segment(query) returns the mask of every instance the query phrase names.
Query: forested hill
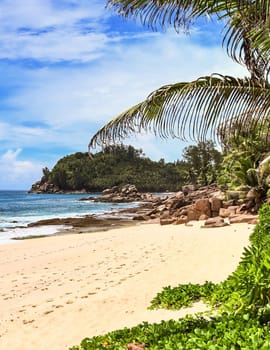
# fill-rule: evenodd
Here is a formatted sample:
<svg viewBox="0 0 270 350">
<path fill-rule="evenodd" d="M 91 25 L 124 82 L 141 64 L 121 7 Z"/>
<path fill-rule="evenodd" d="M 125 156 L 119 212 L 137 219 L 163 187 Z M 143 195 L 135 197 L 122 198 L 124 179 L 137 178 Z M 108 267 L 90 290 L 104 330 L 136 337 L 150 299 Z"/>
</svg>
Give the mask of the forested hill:
<svg viewBox="0 0 270 350">
<path fill-rule="evenodd" d="M 92 160 L 87 153 L 80 152 L 66 156 L 59 160 L 51 171 L 47 168 L 43 168 L 43 176 L 41 180 L 32 186 L 32 191 L 37 190 L 47 192 L 58 190 L 63 191 L 75 191 L 98 192 L 110 187 L 119 185 L 134 184 L 140 192 L 171 191 L 176 191 L 180 189 L 183 184 L 190 183 L 190 174 L 193 172 L 191 164 L 185 161 L 177 161 L 173 163 L 167 163 L 162 159 L 158 161 L 153 161 L 145 157 L 142 150 L 138 150 L 130 146 L 120 146 L 113 146 L 93 155 Z"/>
</svg>

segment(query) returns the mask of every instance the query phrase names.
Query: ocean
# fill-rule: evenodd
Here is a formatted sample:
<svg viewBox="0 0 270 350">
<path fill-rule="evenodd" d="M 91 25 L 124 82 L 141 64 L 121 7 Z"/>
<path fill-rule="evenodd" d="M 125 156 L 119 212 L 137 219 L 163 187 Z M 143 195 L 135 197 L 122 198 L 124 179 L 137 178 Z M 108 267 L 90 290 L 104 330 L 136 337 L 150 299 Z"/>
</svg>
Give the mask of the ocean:
<svg viewBox="0 0 270 350">
<path fill-rule="evenodd" d="M 55 233 L 63 227 L 57 226 L 43 226 L 41 231 L 40 227 L 27 228 L 27 224 L 44 219 L 54 218 L 75 217 L 87 215 L 99 215 L 111 213 L 121 209 L 133 207 L 138 203 L 101 203 L 89 201 L 80 201 L 80 198 L 92 196 L 98 197 L 98 194 L 31 194 L 26 191 L 0 191 L 0 243 L 15 242 L 12 238 L 40 235 L 50 235 Z"/>
</svg>

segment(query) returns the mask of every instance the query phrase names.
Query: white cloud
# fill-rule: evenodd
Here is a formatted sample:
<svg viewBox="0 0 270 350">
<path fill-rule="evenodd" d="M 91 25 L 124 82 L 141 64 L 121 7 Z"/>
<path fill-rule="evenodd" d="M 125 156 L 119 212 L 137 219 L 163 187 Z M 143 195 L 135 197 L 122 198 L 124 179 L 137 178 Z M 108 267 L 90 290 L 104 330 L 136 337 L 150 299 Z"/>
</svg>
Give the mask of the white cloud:
<svg viewBox="0 0 270 350">
<path fill-rule="evenodd" d="M 221 49 L 215 47 L 207 49 L 191 43 L 186 44 L 186 38 L 177 40 L 165 36 L 152 39 L 151 49 L 147 50 L 148 44 L 140 42 L 130 47 L 125 47 L 125 55 L 122 55 L 123 46 L 119 45 L 111 56 L 107 56 L 95 66 L 89 65 L 79 68 L 49 68 L 31 71 L 26 74 L 27 85 L 23 90 L 7 100 L 10 105 L 21 112 L 15 123 L 11 111 L 7 121 L 0 126 L 0 139 L 6 140 L 5 146 L 10 148 L 19 147 L 31 147 L 42 150 L 48 154 L 55 148 L 68 149 L 65 154 L 77 151 L 86 151 L 89 140 L 100 127 L 121 112 L 144 99 L 153 90 L 165 84 L 180 81 L 188 81 L 213 72 L 217 72 L 239 76 L 244 75 L 244 70 L 232 62 L 226 57 Z M 149 135 L 132 142 L 134 146 L 142 148 L 147 155 L 156 159 L 175 160 L 181 156 L 181 151 L 187 144 L 178 140 L 165 142 Z M 43 127 L 28 127 L 21 125 L 26 120 L 33 123 L 37 121 L 45 123 Z M 124 143 L 132 143 L 128 139 Z"/>
<path fill-rule="evenodd" d="M 34 59 L 44 61 L 76 60 L 82 62 L 96 59 L 101 53 L 104 46 L 109 39 L 104 33 L 104 25 L 102 24 L 106 15 L 104 16 L 104 4 L 100 1 L 89 1 L 81 0 L 77 1 L 29 0 L 25 2 L 16 0 L 5 0 L 0 2 L 0 58 L 13 59 Z"/>
<path fill-rule="evenodd" d="M 22 149 L 18 149 L 14 150 L 10 149 L 0 156 L 0 170 L 1 168 L 0 177 L 0 189 L 28 189 L 30 183 L 32 183 L 39 179 L 41 175 L 41 171 L 42 167 L 40 163 L 37 163 L 19 159 Z"/>
<path fill-rule="evenodd" d="M 105 2 L 98 0 L 78 0 L 74 1 L 64 0 L 29 0 L 25 1 L 17 0 L 1 0 L 0 9 L 0 16 L 1 28 L 8 29 L 12 31 L 15 31 L 20 28 L 30 28 L 37 29 L 53 27 L 59 27 L 68 25 L 71 26 L 75 24 L 82 19 L 87 19 L 96 21 L 100 18 L 104 16 L 104 8 Z"/>
<path fill-rule="evenodd" d="M 61 140 L 70 128 L 74 132 L 88 129 L 89 135 L 91 128 L 99 126 L 124 110 L 144 99 L 152 91 L 165 84 L 183 81 L 189 81 L 214 72 L 238 76 L 243 76 L 245 71 L 226 57 L 222 49 L 214 47 L 208 49 L 196 44 L 188 43 L 186 38 L 173 36 L 160 35 L 148 40 L 135 43 L 129 46 L 121 44 L 115 45 L 110 55 L 102 58 L 94 65 L 86 65 L 79 67 L 54 67 L 30 71 L 26 74 L 27 86 L 20 92 L 6 100 L 8 104 L 23 112 L 22 118 L 34 121 L 39 120 L 47 124 L 52 133 L 61 132 Z"/>
<path fill-rule="evenodd" d="M 50 131 L 48 129 L 39 127 L 38 128 L 21 126 L 11 122 L 0 122 L 0 138 L 2 142 L 8 143 L 8 146 L 15 147 L 19 147 L 23 144 L 24 147 L 31 146 L 38 143 L 38 140 L 44 140 Z"/>
<path fill-rule="evenodd" d="M 106 43 L 109 39 L 102 33 L 93 33 L 86 35 L 82 35 L 77 32 L 61 29 L 56 32 L 54 31 L 49 32 L 32 37 L 25 34 L 17 34 L 15 35 L 11 33 L 0 34 L 0 58 L 11 59 L 31 59 L 43 61 L 50 61 L 55 62 L 65 60 L 69 60 L 83 62 L 90 61 L 96 59 L 101 55 Z"/>
</svg>

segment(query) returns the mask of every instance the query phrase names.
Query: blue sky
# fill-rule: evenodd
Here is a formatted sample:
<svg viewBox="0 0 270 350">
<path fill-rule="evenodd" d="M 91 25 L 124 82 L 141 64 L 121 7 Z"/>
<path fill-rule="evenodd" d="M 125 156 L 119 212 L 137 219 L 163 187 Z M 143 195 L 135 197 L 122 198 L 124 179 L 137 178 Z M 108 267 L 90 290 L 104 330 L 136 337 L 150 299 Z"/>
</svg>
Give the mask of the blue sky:
<svg viewBox="0 0 270 350">
<path fill-rule="evenodd" d="M 220 28 L 216 24 L 203 22 L 195 24 L 188 36 L 176 33 L 171 29 L 164 32 L 152 32 L 131 20 L 127 21 L 114 15 L 112 11 L 104 8 L 107 0 L 1 0 L 0 5 L 0 174 L 0 189 L 27 189 L 41 176 L 42 168 L 46 166 L 51 169 L 58 159 L 68 154 L 79 151 L 87 151 L 87 146 L 90 138 L 102 125 L 127 108 L 141 101 L 152 91 L 165 84 L 180 81 L 187 81 L 216 72 L 242 77 L 246 74 L 243 68 L 229 60 L 221 46 Z M 146 155 L 156 160 L 163 158 L 168 162 L 181 158 L 182 149 L 189 144 L 175 140 L 162 141 L 151 135 L 144 135 L 125 142 L 143 149 Z"/>
</svg>

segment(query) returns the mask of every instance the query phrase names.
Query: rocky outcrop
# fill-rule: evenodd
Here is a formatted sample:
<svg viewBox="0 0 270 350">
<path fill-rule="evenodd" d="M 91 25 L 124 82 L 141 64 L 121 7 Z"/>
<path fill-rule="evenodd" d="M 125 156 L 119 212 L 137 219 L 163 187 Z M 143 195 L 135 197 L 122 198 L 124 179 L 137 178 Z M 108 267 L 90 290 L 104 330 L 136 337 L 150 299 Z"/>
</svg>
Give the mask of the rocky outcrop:
<svg viewBox="0 0 270 350">
<path fill-rule="evenodd" d="M 68 218 L 60 218 L 44 219 L 36 222 L 30 223 L 26 226 L 31 227 L 35 227 L 51 225 L 58 225 L 76 228 L 86 228 L 90 231 L 92 227 L 95 230 L 104 230 L 108 229 L 112 227 L 120 227 L 134 225 L 133 221 L 127 218 L 115 217 L 105 218 L 99 217 L 95 217 L 89 214 L 88 216 L 73 218 L 72 217 Z"/>
<path fill-rule="evenodd" d="M 254 212 L 254 206 L 251 202 L 250 198 L 243 200 L 235 200 L 225 201 L 222 193 L 217 186 L 213 185 L 197 189 L 185 186 L 184 190 L 163 198 L 156 198 L 151 202 L 152 206 L 152 209 L 145 212 L 143 216 L 144 220 L 151 219 L 159 219 L 161 225 L 176 224 L 186 224 L 191 221 L 197 220 L 205 221 L 205 227 L 220 227 L 228 225 L 229 223 L 246 222 L 253 224 L 257 222 L 257 217 Z"/>
<path fill-rule="evenodd" d="M 86 190 L 81 190 L 71 191 L 67 190 L 65 191 L 59 188 L 58 186 L 51 183 L 41 181 L 37 181 L 37 182 L 33 184 L 31 188 L 28 192 L 29 193 L 35 193 L 39 194 L 44 193 L 52 194 L 61 193 L 78 193 L 80 194 L 87 193 Z"/>
<path fill-rule="evenodd" d="M 182 190 L 172 194 L 163 196 L 153 196 L 150 194 L 145 194 L 139 193 L 134 185 L 127 185 L 122 187 L 114 187 L 103 192 L 101 197 L 90 197 L 85 200 L 89 200 L 111 202 L 131 202 L 138 201 L 147 203 L 143 204 L 138 208 L 134 208 L 133 220 L 153 220 L 158 221 L 162 225 L 166 225 L 173 224 L 177 225 L 186 224 L 191 221 L 204 221 L 205 227 L 221 227 L 230 224 L 240 222 L 256 223 L 258 219 L 256 215 L 256 203 L 254 198 L 250 196 L 246 199 L 225 201 L 223 194 L 217 185 L 211 185 L 199 188 L 193 185 L 187 186 L 183 186 Z"/>
<path fill-rule="evenodd" d="M 59 193 L 60 191 L 59 187 L 50 183 L 39 181 L 37 181 L 37 182 L 33 184 L 31 188 L 28 192 L 31 193 Z"/>
<path fill-rule="evenodd" d="M 104 190 L 101 197 L 94 197 L 82 198 L 81 200 L 89 200 L 97 202 L 118 202 L 116 203 L 142 202 L 139 208 L 125 209 L 119 213 L 132 215 L 133 219 L 141 221 L 154 220 L 162 225 L 176 224 L 177 225 L 186 224 L 191 221 L 204 221 L 205 227 L 221 227 L 226 225 L 235 223 L 246 222 L 254 224 L 259 220 L 256 215 L 256 197 L 250 194 L 244 199 L 233 199 L 225 201 L 224 196 L 219 187 L 215 185 L 211 185 L 199 188 L 193 185 L 187 186 L 183 186 L 182 190 L 172 194 L 163 196 L 154 196 L 148 193 L 140 193 L 134 185 L 128 184 L 124 186 L 115 186 L 109 189 Z M 58 187 L 50 187 L 47 183 L 37 183 L 32 186 L 33 192 L 40 193 L 46 192 L 53 193 L 59 193 Z M 87 219 L 83 223 L 87 225 Z"/>
<path fill-rule="evenodd" d="M 83 198 L 80 200 L 85 201 L 89 200 L 97 202 L 114 202 L 119 203 L 124 202 L 124 203 L 140 201 L 138 202 L 154 202 L 154 199 L 152 195 L 148 193 L 140 193 L 134 185 L 126 184 L 128 185 L 122 186 L 115 186 L 109 189 L 105 189 L 102 193 L 102 197 L 93 197 Z"/>
</svg>

